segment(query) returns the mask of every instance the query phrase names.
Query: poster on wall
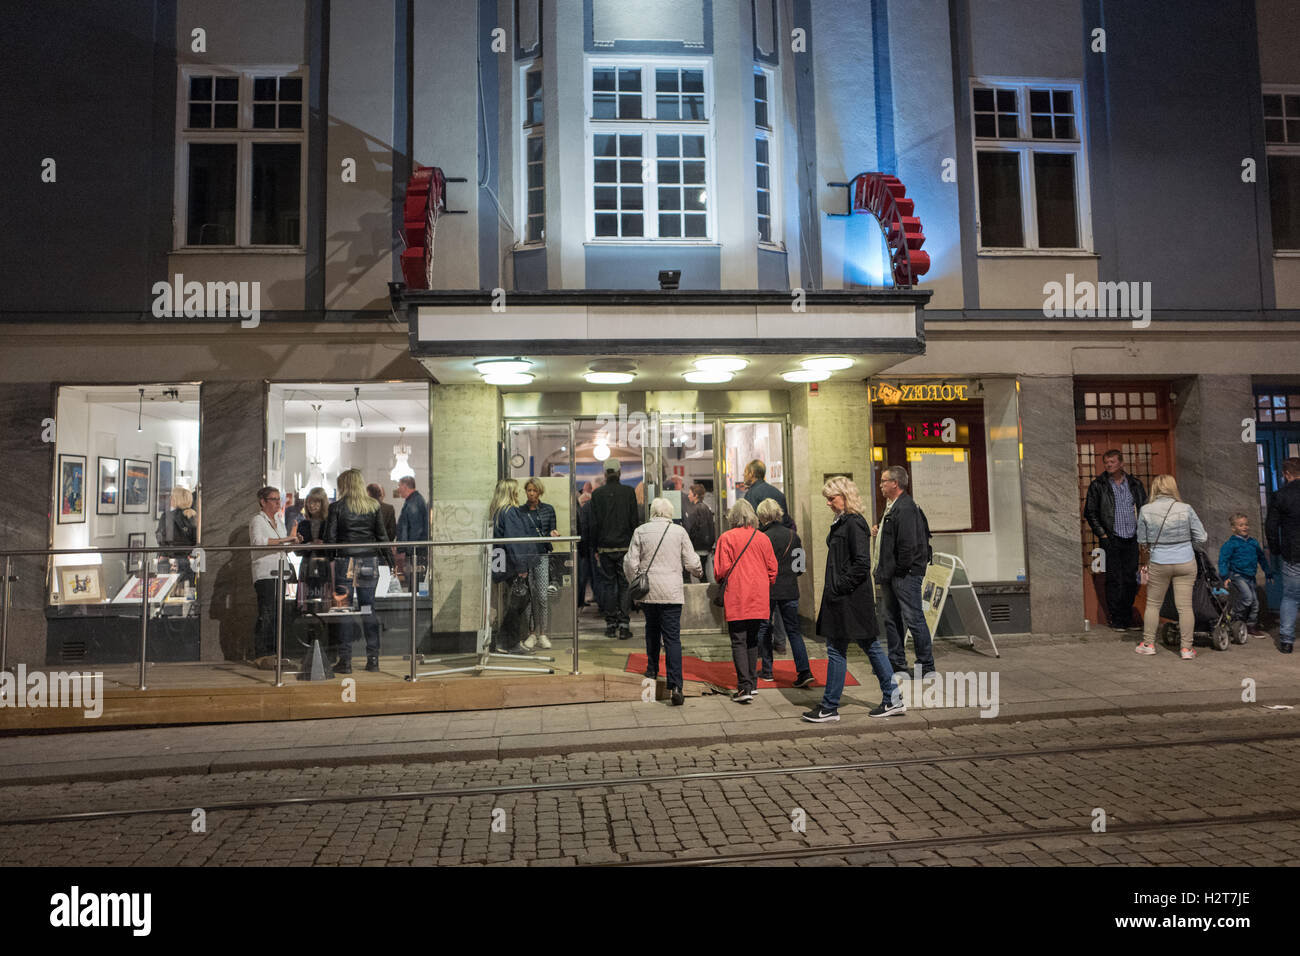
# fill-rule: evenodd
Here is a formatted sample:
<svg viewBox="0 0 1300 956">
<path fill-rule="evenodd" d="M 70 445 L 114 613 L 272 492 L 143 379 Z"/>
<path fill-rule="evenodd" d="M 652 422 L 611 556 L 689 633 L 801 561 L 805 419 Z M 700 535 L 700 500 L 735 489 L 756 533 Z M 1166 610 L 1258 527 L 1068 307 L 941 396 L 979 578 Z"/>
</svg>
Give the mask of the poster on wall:
<svg viewBox="0 0 1300 956">
<path fill-rule="evenodd" d="M 119 488 L 118 479 L 120 463 L 116 458 L 98 457 L 98 484 L 97 515 L 116 515 L 119 511 Z"/>
<path fill-rule="evenodd" d="M 969 456 L 962 450 L 926 450 L 913 449 L 908 451 L 911 474 L 912 495 L 924 511 L 932 533 L 947 531 L 964 531 L 972 527 L 972 515 L 970 495 Z"/>
<path fill-rule="evenodd" d="M 57 524 L 82 523 L 86 522 L 85 481 L 86 457 L 81 455 L 60 454 L 58 472 L 59 507 L 57 519 Z"/>
<path fill-rule="evenodd" d="M 105 599 L 101 567 L 97 565 L 91 566 L 61 566 L 57 569 L 60 598 L 63 604 L 88 603 L 102 603 Z"/>
<path fill-rule="evenodd" d="M 175 480 L 175 458 L 171 455 L 159 453 L 156 457 L 156 497 L 155 518 L 160 518 L 171 510 L 170 500 Z"/>
<path fill-rule="evenodd" d="M 150 484 L 152 463 L 148 461 L 128 459 L 123 460 L 122 500 L 121 509 L 122 514 L 147 514 L 150 509 Z"/>
<path fill-rule="evenodd" d="M 127 572 L 137 572 L 141 571 L 146 539 L 145 532 L 133 532 L 128 534 L 127 547 L 131 549 L 127 559 Z"/>
</svg>

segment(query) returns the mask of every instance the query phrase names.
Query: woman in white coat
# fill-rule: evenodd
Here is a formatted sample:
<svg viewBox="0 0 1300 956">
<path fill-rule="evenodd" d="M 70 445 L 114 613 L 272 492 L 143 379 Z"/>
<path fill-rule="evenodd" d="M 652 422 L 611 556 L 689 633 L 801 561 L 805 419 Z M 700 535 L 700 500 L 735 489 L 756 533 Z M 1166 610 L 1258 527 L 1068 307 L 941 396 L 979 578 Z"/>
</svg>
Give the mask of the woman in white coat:
<svg viewBox="0 0 1300 956">
<path fill-rule="evenodd" d="M 661 641 L 667 656 L 667 686 L 674 706 L 684 703 L 680 634 L 681 611 L 684 600 L 683 571 L 702 579 L 703 573 L 700 559 L 685 529 L 673 521 L 674 511 L 672 503 L 662 498 L 655 498 L 650 505 L 650 520 L 635 530 L 624 560 L 624 571 L 629 582 L 643 572 L 648 572 L 649 592 L 641 601 L 646 621 L 646 648 L 648 661 L 645 676 L 656 680 L 658 676 Z"/>
</svg>

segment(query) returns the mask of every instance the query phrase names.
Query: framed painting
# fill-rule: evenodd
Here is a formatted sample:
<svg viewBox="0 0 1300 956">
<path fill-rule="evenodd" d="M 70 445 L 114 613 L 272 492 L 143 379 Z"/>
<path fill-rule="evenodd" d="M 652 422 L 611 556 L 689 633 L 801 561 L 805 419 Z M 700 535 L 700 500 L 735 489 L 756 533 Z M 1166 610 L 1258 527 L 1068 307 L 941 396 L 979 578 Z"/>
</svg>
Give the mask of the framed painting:
<svg viewBox="0 0 1300 956">
<path fill-rule="evenodd" d="M 173 574 L 154 575 L 149 578 L 149 599 L 150 603 L 163 601 L 177 581 L 179 574 Z M 143 588 L 140 576 L 133 574 L 114 598 L 112 603 L 141 603 L 143 595 Z"/>
<path fill-rule="evenodd" d="M 57 524 L 84 523 L 86 519 L 85 483 L 86 455 L 59 454 L 58 459 L 58 505 Z"/>
<path fill-rule="evenodd" d="M 137 573 L 141 570 L 144 551 L 146 544 L 146 534 L 142 532 L 130 532 L 128 536 L 127 547 L 132 549 L 127 558 L 127 573 Z"/>
<path fill-rule="evenodd" d="M 101 603 L 106 600 L 103 584 L 102 569 L 98 564 L 88 566 L 60 566 L 55 569 L 58 579 L 60 599 L 63 604 L 82 604 Z"/>
<path fill-rule="evenodd" d="M 175 481 L 176 463 L 175 456 L 159 453 L 156 456 L 155 484 L 156 494 L 155 518 L 160 518 L 171 509 L 170 500 Z"/>
<path fill-rule="evenodd" d="M 122 461 L 121 500 L 121 513 L 126 514 L 147 514 L 151 508 L 150 493 L 152 462 L 127 458 Z"/>
<path fill-rule="evenodd" d="M 101 515 L 115 515 L 119 513 L 120 503 L 119 475 L 120 463 L 118 459 L 102 457 L 97 458 L 98 466 L 98 493 L 96 514 Z"/>
</svg>

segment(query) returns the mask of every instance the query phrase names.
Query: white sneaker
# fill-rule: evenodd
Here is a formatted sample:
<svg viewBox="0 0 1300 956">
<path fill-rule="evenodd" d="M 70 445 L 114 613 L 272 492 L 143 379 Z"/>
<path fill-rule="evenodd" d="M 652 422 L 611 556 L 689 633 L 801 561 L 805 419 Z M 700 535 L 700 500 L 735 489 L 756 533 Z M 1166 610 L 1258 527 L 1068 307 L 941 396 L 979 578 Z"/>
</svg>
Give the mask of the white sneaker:
<svg viewBox="0 0 1300 956">
<path fill-rule="evenodd" d="M 528 649 L 531 650 L 537 645 L 538 641 L 536 635 L 530 635 L 521 645 Z M 543 646 L 549 646 L 548 644 Z"/>
<path fill-rule="evenodd" d="M 543 649 L 549 649 L 553 646 L 546 635 L 538 635 L 536 642 L 537 646 Z"/>
</svg>

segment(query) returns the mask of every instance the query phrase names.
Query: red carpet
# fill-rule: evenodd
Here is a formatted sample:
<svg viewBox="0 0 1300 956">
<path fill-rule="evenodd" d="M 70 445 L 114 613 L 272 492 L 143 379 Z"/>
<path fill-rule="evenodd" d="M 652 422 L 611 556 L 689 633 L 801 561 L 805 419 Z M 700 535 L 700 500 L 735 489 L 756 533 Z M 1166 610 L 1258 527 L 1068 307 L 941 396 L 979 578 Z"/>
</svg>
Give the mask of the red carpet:
<svg viewBox="0 0 1300 956">
<path fill-rule="evenodd" d="M 682 660 L 684 680 L 707 683 L 719 687 L 737 690 L 738 686 L 734 664 L 730 661 L 704 661 L 698 658 L 684 655 Z M 792 688 L 797 674 L 794 662 L 790 660 L 775 660 L 773 666 L 774 682 L 759 681 L 759 688 Z M 646 668 L 648 659 L 646 653 L 635 653 L 629 655 L 625 670 L 629 673 L 642 675 Z M 825 687 L 828 660 L 824 659 L 811 659 L 810 667 L 816 679 L 816 687 Z M 667 657 L 661 653 L 659 665 L 659 674 L 662 679 L 667 673 Z M 859 682 L 850 673 L 846 673 L 845 686 L 859 686 Z"/>
</svg>

